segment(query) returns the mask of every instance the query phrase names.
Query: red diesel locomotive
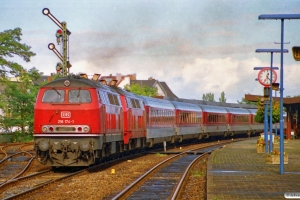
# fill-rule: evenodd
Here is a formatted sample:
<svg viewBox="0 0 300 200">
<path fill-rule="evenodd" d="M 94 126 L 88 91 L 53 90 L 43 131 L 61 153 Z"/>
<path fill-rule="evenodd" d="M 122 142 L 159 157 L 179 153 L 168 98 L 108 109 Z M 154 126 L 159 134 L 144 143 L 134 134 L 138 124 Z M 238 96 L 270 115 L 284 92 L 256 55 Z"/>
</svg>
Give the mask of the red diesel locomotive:
<svg viewBox="0 0 300 200">
<path fill-rule="evenodd" d="M 132 151 L 159 144 L 165 141 L 169 143 L 180 142 L 186 139 L 199 139 L 211 136 L 221 136 L 259 132 L 263 131 L 263 124 L 254 123 L 255 109 L 235 108 L 194 104 L 139 96 L 123 90 L 114 86 L 107 86 L 97 81 L 78 76 L 67 76 L 48 83 L 40 88 L 35 105 L 34 116 L 34 146 L 38 160 L 45 165 L 50 166 L 88 166 L 111 156 L 115 156 Z"/>
</svg>

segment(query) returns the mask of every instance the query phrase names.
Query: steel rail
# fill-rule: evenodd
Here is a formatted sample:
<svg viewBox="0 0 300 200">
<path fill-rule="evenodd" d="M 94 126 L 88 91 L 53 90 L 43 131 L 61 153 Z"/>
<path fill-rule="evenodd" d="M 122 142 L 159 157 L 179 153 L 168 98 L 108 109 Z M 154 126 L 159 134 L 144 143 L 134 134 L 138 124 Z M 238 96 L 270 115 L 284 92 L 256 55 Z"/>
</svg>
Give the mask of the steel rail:
<svg viewBox="0 0 300 200">
<path fill-rule="evenodd" d="M 80 170 L 76 172 L 74 172 L 70 174 L 54 179 L 49 180 L 45 182 L 35 186 L 35 187 L 32 188 L 23 192 L 16 194 L 7 198 L 2 199 L 4 200 L 15 199 L 15 198 L 20 197 L 23 195 L 27 194 L 36 190 L 47 185 L 55 182 L 58 181 L 71 177 L 80 173 L 82 173 L 87 169 L 82 169 L 84 170 Z"/>
<path fill-rule="evenodd" d="M 179 193 L 183 186 L 184 181 L 187 177 L 188 173 L 194 164 L 200 159 L 207 154 L 209 153 L 207 152 L 205 153 L 204 153 L 200 155 L 190 163 L 190 164 L 187 168 L 180 180 L 171 198 L 171 200 L 174 200 L 178 198 Z"/>
<path fill-rule="evenodd" d="M 225 144 L 232 142 L 233 141 L 223 141 L 225 142 L 220 142 L 212 144 L 205 145 L 197 148 L 179 153 L 163 161 L 156 165 L 132 183 L 123 190 L 117 194 L 117 195 L 112 198 L 113 200 L 124 199 L 126 194 L 131 193 L 134 188 L 135 187 L 140 184 L 149 176 L 160 167 L 171 160 L 172 159 L 176 159 L 174 158 L 179 157 L 185 154 L 188 154 L 189 152 L 214 146 Z M 238 141 L 237 139 L 236 141 Z"/>
<path fill-rule="evenodd" d="M 14 195 L 3 199 L 4 200 L 13 199 L 24 196 L 25 195 L 30 193 L 43 187 L 56 182 L 59 181 L 63 180 L 76 175 L 80 173 L 82 173 L 86 171 L 92 171 L 98 168 L 108 167 L 112 165 L 114 163 L 126 160 L 129 157 L 138 157 L 139 155 L 133 155 L 128 156 L 125 156 L 117 160 L 115 160 L 104 163 L 80 170 L 64 176 L 50 180 L 44 182 L 37 185 L 30 189 L 20 193 Z M 19 179 L 15 179 L 8 183 L 10 183 L 20 180 L 27 178 L 28 177 L 22 177 Z M 31 176 L 35 176 L 33 175 L 28 175 Z M 49 171 L 51 171 L 50 169 Z M 46 170 L 45 172 L 47 172 Z M 141 153 L 140 154 L 141 156 Z"/>
<path fill-rule="evenodd" d="M 27 163 L 26 165 L 21 172 L 20 172 L 16 175 L 11 178 L 8 179 L 0 183 L 0 188 L 6 183 L 18 177 L 24 173 L 27 169 L 33 160 L 34 159 L 33 155 L 27 152 L 19 152 L 17 153 L 12 155 L 2 160 L 1 160 L 0 164 L 5 161 L 19 154 L 21 154 L 26 153 L 30 155 L 30 159 Z"/>
<path fill-rule="evenodd" d="M 2 149 L 8 146 L 1 146 L 1 149 L 0 147 L 1 153 L 2 151 L 4 155 L 5 154 L 4 158 L 1 160 L 0 159 L 0 163 L 1 165 L 2 161 L 8 157 L 8 154 Z"/>
</svg>

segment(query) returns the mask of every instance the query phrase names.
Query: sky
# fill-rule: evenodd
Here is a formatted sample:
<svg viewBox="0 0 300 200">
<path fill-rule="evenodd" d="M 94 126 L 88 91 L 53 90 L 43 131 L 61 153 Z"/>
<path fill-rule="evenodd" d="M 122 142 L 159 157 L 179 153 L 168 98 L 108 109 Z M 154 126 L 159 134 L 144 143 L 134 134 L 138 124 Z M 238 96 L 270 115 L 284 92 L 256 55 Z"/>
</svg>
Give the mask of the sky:
<svg viewBox="0 0 300 200">
<path fill-rule="evenodd" d="M 48 43 L 54 43 L 57 49 L 61 51 L 61 45 L 57 45 L 55 34 L 59 28 L 49 17 L 42 14 L 43 8 L 48 8 L 53 16 L 61 22 L 66 22 L 68 30 L 72 33 L 69 37 L 69 60 L 72 65 L 70 72 L 75 73 L 86 72 L 89 76 L 98 73 L 104 76 L 120 73 L 123 75 L 136 74 L 138 80 L 146 80 L 151 77 L 157 80 L 166 82 L 175 95 L 181 98 L 202 100 L 203 94 L 213 93 L 216 102 L 224 91 L 227 103 L 236 103 L 244 98 L 245 94 L 263 95 L 263 86 L 256 79 L 259 72 L 253 67 L 269 67 L 271 62 L 271 53 L 256 53 L 255 49 L 280 49 L 281 33 L 281 20 L 258 20 L 258 16 L 262 14 L 300 14 L 300 0 L 294 0 L 191 0 L 82 0 L 78 1 L 70 0 L 41 0 L 37 1 L 1 0 L 0 11 L 0 32 L 18 27 L 22 29 L 22 43 L 28 44 L 36 55 L 27 63 L 17 57 L 11 58 L 27 69 L 35 68 L 47 75 L 56 72 L 55 67 L 59 59 L 48 47 Z M 293 59 L 292 46 L 300 46 L 300 20 L 284 20 L 284 48 L 290 52 L 283 55 L 283 79 L 284 97 L 300 95 L 299 63 Z M 273 58 L 273 66 L 280 68 L 280 54 L 274 53 Z M 277 74 L 279 83 L 280 70 L 276 70 Z"/>
</svg>

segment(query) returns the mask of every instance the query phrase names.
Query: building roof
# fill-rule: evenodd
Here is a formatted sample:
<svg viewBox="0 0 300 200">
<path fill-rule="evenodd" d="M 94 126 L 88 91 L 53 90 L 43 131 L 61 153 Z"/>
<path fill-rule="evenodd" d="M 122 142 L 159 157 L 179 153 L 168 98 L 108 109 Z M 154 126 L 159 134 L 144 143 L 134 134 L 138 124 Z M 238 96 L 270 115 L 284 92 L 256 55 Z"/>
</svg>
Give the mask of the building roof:
<svg viewBox="0 0 300 200">
<path fill-rule="evenodd" d="M 178 98 L 171 90 L 168 85 L 164 82 L 160 82 L 158 83 L 162 86 L 161 87 L 164 91 L 166 95 L 166 96 L 174 98 Z"/>
<path fill-rule="evenodd" d="M 292 106 L 296 108 L 300 108 L 300 97 L 294 97 L 290 98 L 283 98 L 283 106 L 289 107 Z M 264 98 L 263 96 L 257 95 L 245 94 L 245 100 L 249 101 L 256 102 L 260 99 Z M 278 97 L 273 97 L 273 101 L 280 102 L 280 98 Z"/>
<path fill-rule="evenodd" d="M 165 96 L 173 98 L 177 98 L 177 97 L 171 90 L 168 85 L 164 82 L 158 82 L 160 81 L 153 79 L 149 79 L 151 80 L 133 80 L 129 83 L 132 84 L 139 84 L 141 86 L 146 85 L 144 86 L 151 87 L 156 87 L 156 85 L 160 85 L 159 86 L 163 92 Z"/>
<path fill-rule="evenodd" d="M 149 87 L 155 87 L 156 83 L 157 85 L 157 80 L 153 79 L 151 80 L 132 80 L 131 79 L 130 84 L 139 84 L 140 86 L 144 86 L 142 85 Z"/>
</svg>

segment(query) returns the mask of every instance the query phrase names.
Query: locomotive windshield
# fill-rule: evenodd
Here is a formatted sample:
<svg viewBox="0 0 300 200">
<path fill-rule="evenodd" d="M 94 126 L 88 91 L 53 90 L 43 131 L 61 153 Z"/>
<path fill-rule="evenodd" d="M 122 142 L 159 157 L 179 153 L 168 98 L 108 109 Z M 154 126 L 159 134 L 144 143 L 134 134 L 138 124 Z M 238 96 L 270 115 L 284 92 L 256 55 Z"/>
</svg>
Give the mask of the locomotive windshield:
<svg viewBox="0 0 300 200">
<path fill-rule="evenodd" d="M 49 103 L 57 103 L 62 102 L 64 101 L 65 91 L 63 90 L 57 90 L 54 88 L 51 90 L 46 90 L 44 93 L 42 100 L 42 102 Z"/>
<path fill-rule="evenodd" d="M 91 101 L 91 96 L 89 91 L 87 90 L 83 90 L 79 89 L 77 90 L 70 90 L 69 92 L 68 99 L 70 103 L 90 103 Z"/>
</svg>

